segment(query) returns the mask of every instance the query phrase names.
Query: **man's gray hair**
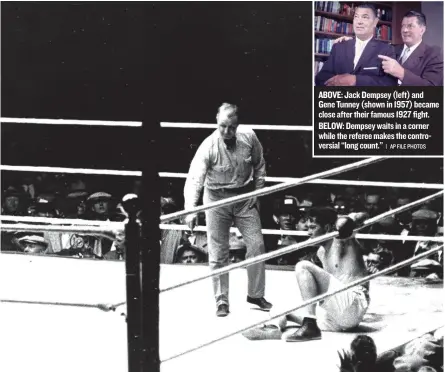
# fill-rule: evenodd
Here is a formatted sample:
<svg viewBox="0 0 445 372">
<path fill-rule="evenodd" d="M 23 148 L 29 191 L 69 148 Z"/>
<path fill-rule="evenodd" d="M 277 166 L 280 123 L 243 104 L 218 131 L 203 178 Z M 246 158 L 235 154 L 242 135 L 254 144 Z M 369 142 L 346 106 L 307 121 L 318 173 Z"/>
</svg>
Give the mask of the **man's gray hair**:
<svg viewBox="0 0 445 372">
<path fill-rule="evenodd" d="M 232 110 L 234 113 L 234 114 L 238 116 L 238 106 L 234 104 L 227 103 L 223 103 L 218 109 L 218 114 L 222 111 Z"/>
</svg>

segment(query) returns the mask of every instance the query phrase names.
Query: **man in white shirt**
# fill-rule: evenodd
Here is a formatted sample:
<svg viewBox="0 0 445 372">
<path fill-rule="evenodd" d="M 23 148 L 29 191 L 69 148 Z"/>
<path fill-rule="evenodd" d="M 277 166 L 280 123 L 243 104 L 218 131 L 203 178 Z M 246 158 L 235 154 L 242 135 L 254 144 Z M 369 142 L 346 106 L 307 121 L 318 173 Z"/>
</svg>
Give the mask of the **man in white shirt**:
<svg viewBox="0 0 445 372">
<path fill-rule="evenodd" d="M 355 38 L 342 43 L 334 44 L 330 56 L 320 71 L 315 78 L 316 85 L 321 86 L 389 86 L 396 85 L 396 79 L 384 72 L 378 55 L 383 55 L 391 58 L 395 58 L 395 52 L 393 47 L 389 43 L 375 39 L 374 36 L 375 30 L 378 23 L 377 13 L 375 7 L 369 4 L 362 4 L 357 6 L 354 14 L 353 27 Z"/>
<path fill-rule="evenodd" d="M 426 45 L 423 41 L 423 36 L 426 30 L 426 18 L 424 14 L 414 11 L 410 11 L 403 17 L 401 28 L 401 34 L 404 44 L 396 48 L 396 59 L 385 56 L 379 56 L 382 60 L 383 69 L 386 73 L 390 74 L 398 79 L 398 84 L 406 86 L 443 86 L 443 54 L 439 47 Z"/>
<path fill-rule="evenodd" d="M 264 187 L 266 173 L 262 147 L 255 133 L 249 128 L 238 128 L 238 107 L 232 104 L 224 103 L 219 109 L 216 117 L 218 127 L 199 147 L 191 164 L 184 190 L 185 210 L 196 206 L 202 189 L 204 188 L 203 202 L 206 204 Z M 206 211 L 209 263 L 211 271 L 229 265 L 229 240 L 232 223 L 240 230 L 247 247 L 247 253 L 246 258 L 255 257 L 265 252 L 257 200 L 254 198 L 246 201 Z M 265 263 L 260 263 L 247 267 L 248 281 L 248 291 L 247 302 L 257 305 L 261 310 L 269 310 L 273 306 L 264 299 L 265 285 Z M 226 274 L 213 278 L 213 287 L 217 309 L 217 316 L 227 316 L 229 312 L 229 276 Z M 186 217 L 186 222 L 192 230 L 196 223 L 196 215 L 190 215 Z"/>
</svg>

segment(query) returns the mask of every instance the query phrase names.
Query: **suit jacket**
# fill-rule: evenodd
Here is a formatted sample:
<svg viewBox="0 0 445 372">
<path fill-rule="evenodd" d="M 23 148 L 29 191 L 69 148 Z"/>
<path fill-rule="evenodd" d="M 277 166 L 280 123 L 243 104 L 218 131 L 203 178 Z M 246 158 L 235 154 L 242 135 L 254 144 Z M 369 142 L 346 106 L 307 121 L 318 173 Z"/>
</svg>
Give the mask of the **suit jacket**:
<svg viewBox="0 0 445 372">
<path fill-rule="evenodd" d="M 354 39 L 335 44 L 328 59 L 320 71 L 316 76 L 315 81 L 317 86 L 324 86 L 326 81 L 333 76 L 341 74 L 351 74 L 356 75 L 356 86 L 397 86 L 397 79 L 385 73 L 382 68 L 382 61 L 378 57 L 379 54 L 388 56 L 392 58 L 397 58 L 394 49 L 390 44 L 377 40 L 374 38 L 370 40 L 363 51 L 361 56 L 355 68 L 354 67 L 355 45 L 355 37 Z"/>
<path fill-rule="evenodd" d="M 443 86 L 443 54 L 439 47 L 426 45 L 423 41 L 408 58 L 402 66 L 404 67 L 405 71 L 404 77 L 401 85 L 406 86 Z M 400 45 L 396 47 L 396 56 L 398 61 L 402 53 L 404 45 Z"/>
</svg>

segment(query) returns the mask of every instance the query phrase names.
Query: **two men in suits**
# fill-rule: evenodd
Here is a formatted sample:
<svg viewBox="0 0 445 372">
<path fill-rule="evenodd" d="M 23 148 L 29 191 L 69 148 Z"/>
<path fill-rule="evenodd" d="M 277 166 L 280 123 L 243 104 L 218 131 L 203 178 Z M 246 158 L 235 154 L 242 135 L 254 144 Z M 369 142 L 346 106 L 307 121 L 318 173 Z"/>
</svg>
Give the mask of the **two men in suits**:
<svg viewBox="0 0 445 372">
<path fill-rule="evenodd" d="M 382 53 L 377 56 L 381 61 L 381 68 L 383 72 L 396 79 L 398 85 L 409 86 L 443 86 L 443 55 L 441 49 L 435 46 L 430 46 L 424 43 L 422 39 L 426 29 L 426 19 L 425 15 L 416 11 L 410 11 L 403 17 L 401 29 L 401 34 L 404 44 L 394 47 L 395 58 Z M 359 37 L 356 32 L 357 38 L 353 38 L 345 36 L 334 41 L 334 45 L 331 55 L 323 68 L 316 77 L 316 85 L 345 85 L 332 83 L 342 81 L 341 79 L 325 79 L 330 71 L 336 71 L 342 69 L 347 62 L 345 62 L 348 56 L 351 60 L 351 45 L 354 44 Z M 354 84 L 357 85 L 387 85 L 385 84 Z M 361 74 L 356 67 L 353 73 Z M 341 44 L 345 44 L 344 48 L 338 49 Z M 335 58 L 334 53 L 341 56 Z M 347 43 L 350 43 L 348 51 Z M 379 81 L 374 79 L 374 82 Z"/>
<path fill-rule="evenodd" d="M 399 85 L 408 86 L 443 86 L 443 54 L 439 47 L 426 45 L 423 41 L 422 38 L 426 30 L 426 19 L 423 14 L 415 11 L 409 11 L 404 17 L 402 21 L 401 34 L 404 45 L 396 46 L 396 59 L 381 55 L 383 70 L 387 73 L 397 78 Z"/>
<path fill-rule="evenodd" d="M 374 38 L 375 29 L 378 23 L 378 19 L 376 10 L 374 6 L 369 4 L 361 4 L 356 7 L 353 22 L 353 29 L 356 37 L 341 43 L 334 44 L 330 56 L 320 71 L 316 76 L 315 81 L 317 86 L 391 86 L 397 84 L 397 79 L 392 75 L 385 73 L 379 55 L 394 59 L 396 55 L 393 47 L 387 43 Z"/>
</svg>

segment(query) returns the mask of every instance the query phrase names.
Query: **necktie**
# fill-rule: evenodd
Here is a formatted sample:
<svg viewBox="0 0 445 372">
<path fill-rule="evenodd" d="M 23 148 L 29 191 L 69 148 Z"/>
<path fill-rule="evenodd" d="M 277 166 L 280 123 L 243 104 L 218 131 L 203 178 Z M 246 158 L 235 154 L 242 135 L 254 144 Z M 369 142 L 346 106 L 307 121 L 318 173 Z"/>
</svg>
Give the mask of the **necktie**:
<svg viewBox="0 0 445 372">
<path fill-rule="evenodd" d="M 407 48 L 404 52 L 400 59 L 402 65 L 403 65 L 409 56 L 410 50 L 410 48 Z"/>
<path fill-rule="evenodd" d="M 356 46 L 356 52 L 354 60 L 354 68 L 355 68 L 360 58 L 364 48 L 364 43 L 357 41 L 356 40 L 357 45 Z"/>
</svg>

